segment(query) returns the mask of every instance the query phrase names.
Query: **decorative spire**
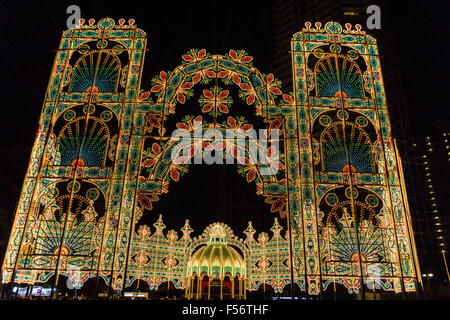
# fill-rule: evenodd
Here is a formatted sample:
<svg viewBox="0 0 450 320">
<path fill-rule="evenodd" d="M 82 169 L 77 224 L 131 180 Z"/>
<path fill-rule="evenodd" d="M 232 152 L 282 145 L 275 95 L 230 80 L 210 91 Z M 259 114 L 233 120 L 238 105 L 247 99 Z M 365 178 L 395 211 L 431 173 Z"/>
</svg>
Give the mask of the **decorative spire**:
<svg viewBox="0 0 450 320">
<path fill-rule="evenodd" d="M 160 214 L 158 219 L 156 223 L 152 225 L 156 228 L 156 234 L 162 234 L 162 230 L 166 227 L 163 222 L 162 217 L 162 215 Z"/>
<path fill-rule="evenodd" d="M 249 221 L 246 230 L 244 230 L 244 233 L 247 237 L 246 241 L 249 241 L 254 240 L 253 235 L 254 235 L 256 231 L 253 227 L 252 225 L 252 221 Z"/>
<path fill-rule="evenodd" d="M 185 224 L 181 230 L 183 233 L 183 239 L 190 239 L 190 233 L 194 232 L 193 231 L 193 230 L 190 226 L 189 221 L 187 218 L 185 221 Z"/>
<path fill-rule="evenodd" d="M 218 223 L 214 225 L 210 233 L 210 239 L 209 244 L 226 244 L 226 233 L 223 226 L 220 224 Z"/>
<path fill-rule="evenodd" d="M 280 235 L 280 231 L 284 228 L 278 223 L 278 219 L 279 218 L 275 217 L 273 226 L 272 226 L 270 230 L 273 232 L 273 236 L 276 237 L 278 237 Z"/>
</svg>

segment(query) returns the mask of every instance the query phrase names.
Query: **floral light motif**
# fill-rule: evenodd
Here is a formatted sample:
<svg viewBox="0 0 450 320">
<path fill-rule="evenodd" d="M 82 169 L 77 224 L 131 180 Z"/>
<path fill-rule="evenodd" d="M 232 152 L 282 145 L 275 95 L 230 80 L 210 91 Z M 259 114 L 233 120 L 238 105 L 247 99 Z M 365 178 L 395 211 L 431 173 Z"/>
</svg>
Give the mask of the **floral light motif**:
<svg viewBox="0 0 450 320">
<path fill-rule="evenodd" d="M 270 74 L 266 76 L 267 86 L 268 90 L 275 95 L 281 95 L 282 93 L 282 91 L 280 89 L 281 83 L 282 82 L 276 79 L 275 78 L 273 74 Z"/>
<path fill-rule="evenodd" d="M 243 50 L 236 51 L 231 49 L 232 50 L 229 50 L 228 56 L 234 61 L 246 64 L 251 64 L 253 57 L 250 56 Z"/>
<path fill-rule="evenodd" d="M 167 82 L 167 73 L 163 71 L 162 70 L 159 74 L 159 77 L 156 77 L 152 79 L 152 88 L 149 90 L 154 93 L 155 93 L 163 91 L 166 87 L 167 85 L 166 80 Z"/>
<path fill-rule="evenodd" d="M 209 113 L 215 116 L 229 113 L 229 108 L 233 102 L 232 98 L 229 95 L 229 90 L 223 90 L 219 87 L 215 86 L 212 88 L 203 90 L 203 95 L 200 96 L 199 101 L 203 113 Z"/>
</svg>

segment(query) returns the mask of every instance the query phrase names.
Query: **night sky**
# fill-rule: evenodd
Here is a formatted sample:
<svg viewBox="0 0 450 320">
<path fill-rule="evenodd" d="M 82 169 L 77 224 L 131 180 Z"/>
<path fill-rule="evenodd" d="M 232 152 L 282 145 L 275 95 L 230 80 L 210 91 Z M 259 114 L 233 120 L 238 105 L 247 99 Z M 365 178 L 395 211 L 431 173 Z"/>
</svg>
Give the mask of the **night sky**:
<svg viewBox="0 0 450 320">
<path fill-rule="evenodd" d="M 9 227 L 19 195 L 38 125 L 38 121 L 56 49 L 67 20 L 66 8 L 70 4 L 78 4 L 81 8 L 82 17 L 99 19 L 107 16 L 115 19 L 124 18 L 135 18 L 137 26 L 147 32 L 148 40 L 142 84 L 143 89 L 150 89 L 150 79 L 162 70 L 172 70 L 181 63 L 181 55 L 193 48 L 204 48 L 212 54 L 224 54 L 230 49 L 245 49 L 254 59 L 254 64 L 261 72 L 270 73 L 274 58 L 273 25 L 278 22 L 273 20 L 272 11 L 273 1 L 192 1 L 188 2 L 172 1 L 136 1 L 128 0 L 119 5 L 109 1 L 81 3 L 77 1 L 40 2 L 31 4 L 27 2 L 11 1 L 3 3 L 0 13 L 1 28 L 0 43 L 0 58 L 2 106 L 0 136 L 0 221 L 2 228 Z M 407 140 L 413 137 L 428 134 L 440 134 L 442 128 L 448 128 L 449 118 L 449 95 L 448 80 L 449 76 L 448 15 L 450 11 L 447 0 L 437 4 L 431 1 L 417 2 L 385 1 L 380 4 L 382 12 L 382 27 L 390 32 L 369 32 L 377 37 L 382 34 L 390 39 L 378 39 L 382 56 L 384 47 L 389 46 L 389 54 L 382 58 L 388 104 L 393 114 L 393 131 L 399 139 Z M 199 232 L 216 218 L 226 218 L 226 208 L 217 209 L 216 204 L 228 201 L 224 195 L 235 186 L 246 191 L 236 195 L 239 201 L 264 201 L 254 194 L 254 185 L 243 186 L 247 182 L 236 174 L 231 178 L 233 168 L 228 166 L 203 170 L 196 168 L 171 189 L 175 191 L 157 205 L 158 213 L 177 212 L 174 220 L 164 219 L 168 228 L 181 229 L 185 216 L 179 212 L 189 212 L 194 217 L 193 228 Z M 257 231 L 268 231 L 267 219 L 273 222 L 273 216 L 261 219 L 244 216 L 227 221 L 237 227 L 234 231 L 241 236 L 247 220 L 255 220 Z M 202 211 L 202 207 L 212 208 L 210 212 Z M 157 218 L 151 217 L 147 222 L 152 223 Z M 283 88 L 286 93 L 292 88 Z M 4 228 L 2 234 L 9 233 Z M 298 26 L 299 32 L 303 24 Z"/>
</svg>

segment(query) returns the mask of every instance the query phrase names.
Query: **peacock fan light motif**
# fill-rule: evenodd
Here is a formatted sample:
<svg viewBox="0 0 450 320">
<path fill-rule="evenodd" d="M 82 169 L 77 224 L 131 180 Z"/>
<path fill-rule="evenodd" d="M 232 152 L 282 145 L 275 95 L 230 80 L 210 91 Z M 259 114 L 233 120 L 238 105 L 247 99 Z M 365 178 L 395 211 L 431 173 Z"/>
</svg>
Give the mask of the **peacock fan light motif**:
<svg viewBox="0 0 450 320">
<path fill-rule="evenodd" d="M 354 124 L 350 123 L 346 123 L 345 130 L 341 123 L 334 123 L 324 130 L 321 136 L 321 142 L 323 165 L 323 171 L 332 172 L 339 172 L 352 170 L 354 172 L 374 173 L 375 170 L 371 148 L 371 141 L 368 135 L 365 131 Z"/>
<path fill-rule="evenodd" d="M 106 159 L 106 153 L 110 134 L 106 125 L 99 119 L 95 117 L 89 117 L 83 116 L 77 118 L 66 124 L 59 135 L 58 141 L 60 156 L 61 154 L 61 165 L 66 166 L 74 165 L 74 163 L 78 158 L 79 165 L 94 166 L 104 166 Z"/>
<path fill-rule="evenodd" d="M 328 56 L 318 62 L 315 68 L 317 87 L 317 92 L 318 96 L 327 97 L 360 98 L 364 97 L 362 80 L 361 79 L 361 72 L 356 63 L 342 56 L 334 57 L 336 56 Z"/>
<path fill-rule="evenodd" d="M 120 62 L 118 58 L 110 54 L 102 52 L 91 52 L 81 57 L 75 64 L 71 83 L 69 91 L 74 92 L 117 92 L 120 70 Z"/>
<path fill-rule="evenodd" d="M 72 198 L 67 195 L 56 197 L 55 201 L 47 206 L 34 227 L 35 231 L 35 245 L 34 254 L 41 258 L 34 260 L 36 264 L 48 263 L 48 257 L 60 254 L 63 256 L 88 256 L 95 246 L 94 243 L 99 231 L 99 225 L 95 223 L 97 215 L 92 205 L 86 198 L 76 194 Z"/>
<path fill-rule="evenodd" d="M 368 271 L 370 265 L 376 265 L 383 273 L 387 272 L 386 257 L 387 256 L 382 229 L 377 228 L 370 220 L 364 220 L 359 222 L 359 232 L 358 241 L 356 234 L 352 218 L 347 207 L 343 207 L 341 217 L 333 223 L 327 223 L 323 231 L 322 238 L 324 242 L 323 247 L 323 258 L 330 263 L 330 267 L 333 265 L 331 273 L 335 272 L 339 274 L 354 275 L 359 273 L 361 265 L 363 274 L 368 275 Z M 343 263 L 333 264 L 335 262 L 341 262 Z M 357 210 L 362 209 L 358 206 Z"/>
</svg>

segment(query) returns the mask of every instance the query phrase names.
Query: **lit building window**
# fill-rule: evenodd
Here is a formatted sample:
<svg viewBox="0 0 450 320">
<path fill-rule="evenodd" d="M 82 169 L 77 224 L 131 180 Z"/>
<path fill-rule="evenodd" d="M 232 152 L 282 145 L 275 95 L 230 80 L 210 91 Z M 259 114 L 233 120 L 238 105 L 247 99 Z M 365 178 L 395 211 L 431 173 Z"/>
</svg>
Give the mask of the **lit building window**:
<svg viewBox="0 0 450 320">
<path fill-rule="evenodd" d="M 344 11 L 344 15 L 351 16 L 356 16 L 360 14 L 358 12 L 350 11 Z"/>
</svg>

